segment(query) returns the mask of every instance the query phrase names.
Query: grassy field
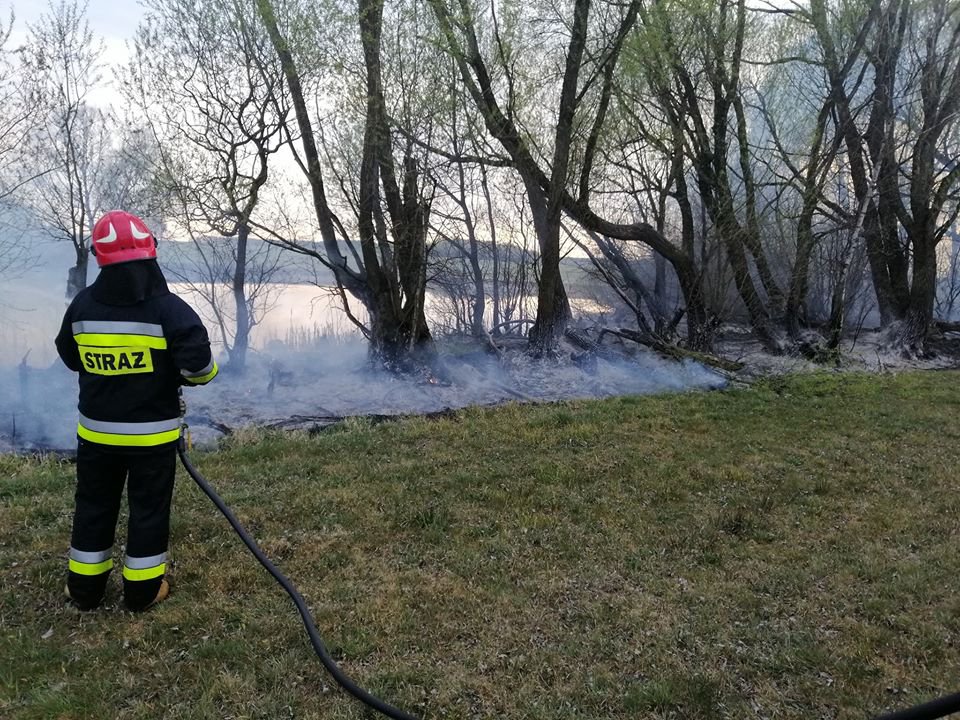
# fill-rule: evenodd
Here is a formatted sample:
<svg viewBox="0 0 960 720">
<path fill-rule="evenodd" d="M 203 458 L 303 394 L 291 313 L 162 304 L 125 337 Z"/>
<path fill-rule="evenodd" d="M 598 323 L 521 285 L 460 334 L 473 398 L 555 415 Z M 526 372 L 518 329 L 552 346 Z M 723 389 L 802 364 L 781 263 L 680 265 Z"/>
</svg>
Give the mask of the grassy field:
<svg viewBox="0 0 960 720">
<path fill-rule="evenodd" d="M 236 436 L 216 453 L 196 454 L 194 460 L 310 602 L 327 643 L 348 673 L 395 704 L 430 718 L 858 718 L 960 689 L 960 373 L 932 372 L 894 376 L 818 375 L 772 380 L 746 390 L 464 411 L 439 421 L 415 418 L 377 425 L 355 420 L 322 435 Z M 360 718 L 372 716 L 334 687 L 310 649 L 292 606 L 185 475 L 179 481 L 173 520 L 173 596 L 143 616 L 121 610 L 115 577 L 105 608 L 82 614 L 60 599 L 73 500 L 71 464 L 5 457 L 0 460 L 0 709 L 1 718 Z"/>
</svg>

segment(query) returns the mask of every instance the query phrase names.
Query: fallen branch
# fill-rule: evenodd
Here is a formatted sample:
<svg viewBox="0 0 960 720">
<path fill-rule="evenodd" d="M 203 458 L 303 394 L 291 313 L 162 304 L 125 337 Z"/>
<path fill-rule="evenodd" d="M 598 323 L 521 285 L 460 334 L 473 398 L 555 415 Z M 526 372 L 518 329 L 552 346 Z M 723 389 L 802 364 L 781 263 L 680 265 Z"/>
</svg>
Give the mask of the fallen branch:
<svg viewBox="0 0 960 720">
<path fill-rule="evenodd" d="M 533 397 L 511 388 L 499 382 L 492 382 L 493 386 L 505 393 L 525 402 L 537 402 L 537 399 Z"/>
<path fill-rule="evenodd" d="M 496 333 L 497 331 L 502 329 L 508 333 L 510 332 L 509 328 L 514 325 L 518 329 L 523 325 L 528 325 L 533 326 L 535 323 L 534 319 L 522 318 L 520 319 L 510 320 L 502 322 L 491 328 L 491 333 Z"/>
<path fill-rule="evenodd" d="M 315 426 L 322 424 L 329 425 L 345 421 L 347 416 L 329 415 L 293 415 L 284 419 L 258 425 L 265 429 L 284 429 L 292 426 L 296 426 L 311 423 Z M 363 416 L 376 418 L 381 416 Z"/>
<path fill-rule="evenodd" d="M 235 432 L 233 428 L 223 423 L 206 416 L 200 415 L 202 416 L 191 416 L 190 419 L 194 425 L 204 425 L 212 428 L 225 435 L 231 435 Z"/>
<path fill-rule="evenodd" d="M 744 363 L 733 361 L 707 353 L 695 351 L 668 344 L 656 338 L 625 328 L 614 330 L 605 328 L 600 331 L 599 341 L 607 334 L 630 340 L 650 348 L 660 354 L 674 360 L 679 361 L 686 359 L 692 360 L 708 366 L 729 372 L 735 372 L 740 370 L 744 367 Z"/>
<path fill-rule="evenodd" d="M 571 343 L 590 354 L 599 356 L 609 360 L 623 360 L 624 356 L 601 344 L 603 333 L 610 331 L 602 330 L 599 337 L 596 341 L 592 339 L 583 332 L 569 327 L 564 334 Z"/>
<path fill-rule="evenodd" d="M 502 348 L 497 345 L 492 336 L 485 328 L 482 328 L 482 337 L 480 338 L 485 344 L 485 350 L 496 357 L 498 361 L 502 362 L 504 358 L 504 353 Z"/>
</svg>

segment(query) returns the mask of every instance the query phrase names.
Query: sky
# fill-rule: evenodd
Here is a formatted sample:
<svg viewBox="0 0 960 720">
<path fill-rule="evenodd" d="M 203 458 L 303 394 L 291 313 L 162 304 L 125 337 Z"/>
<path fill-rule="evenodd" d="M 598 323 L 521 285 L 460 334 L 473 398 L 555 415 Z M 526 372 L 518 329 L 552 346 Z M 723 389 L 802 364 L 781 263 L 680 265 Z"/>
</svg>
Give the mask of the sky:
<svg viewBox="0 0 960 720">
<path fill-rule="evenodd" d="M 103 62 L 110 67 L 124 64 L 129 56 L 127 44 L 132 38 L 140 20 L 146 13 L 138 0 L 89 0 L 86 14 L 90 28 L 96 38 L 102 39 L 104 46 Z M 14 16 L 14 28 L 9 46 L 16 47 L 26 39 L 28 26 L 50 11 L 51 5 L 59 4 L 60 0 L 0 0 L 0 13 L 4 26 L 8 23 L 12 9 Z M 109 106 L 118 101 L 118 94 L 108 86 L 94 92 L 90 98 L 91 102 L 103 106 Z M 104 74 L 108 82 L 112 82 L 112 73 L 108 71 Z"/>
<path fill-rule="evenodd" d="M 132 36 L 138 22 L 144 13 L 140 3 L 135 0 L 88 0 L 87 16 L 94 33 L 122 46 L 124 40 Z M 51 3 L 40 0 L 0 0 L 0 10 L 5 21 L 9 16 L 12 7 L 16 16 L 15 28 L 24 30 L 23 24 L 35 21 L 49 10 Z"/>
</svg>

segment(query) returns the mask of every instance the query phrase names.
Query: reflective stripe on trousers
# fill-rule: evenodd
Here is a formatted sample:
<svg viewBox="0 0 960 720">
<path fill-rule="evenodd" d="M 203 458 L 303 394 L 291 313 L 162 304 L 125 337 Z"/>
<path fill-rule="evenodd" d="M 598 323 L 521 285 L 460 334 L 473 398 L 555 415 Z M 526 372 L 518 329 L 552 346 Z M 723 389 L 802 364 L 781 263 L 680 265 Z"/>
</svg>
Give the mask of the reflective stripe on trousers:
<svg viewBox="0 0 960 720">
<path fill-rule="evenodd" d="M 110 571 L 113 567 L 112 552 L 112 548 L 97 552 L 81 551 L 71 546 L 69 553 L 69 570 L 80 575 L 92 576 L 99 575 Z"/>
<path fill-rule="evenodd" d="M 105 445 L 133 447 L 148 447 L 176 441 L 180 436 L 180 418 L 149 422 L 113 422 L 93 420 L 80 414 L 77 432 L 78 436 L 89 441 Z"/>
<path fill-rule="evenodd" d="M 124 562 L 123 574 L 124 580 L 135 581 L 140 581 L 153 579 L 162 576 L 165 572 L 166 552 L 157 555 L 146 557 L 132 557 L 127 555 Z"/>
</svg>

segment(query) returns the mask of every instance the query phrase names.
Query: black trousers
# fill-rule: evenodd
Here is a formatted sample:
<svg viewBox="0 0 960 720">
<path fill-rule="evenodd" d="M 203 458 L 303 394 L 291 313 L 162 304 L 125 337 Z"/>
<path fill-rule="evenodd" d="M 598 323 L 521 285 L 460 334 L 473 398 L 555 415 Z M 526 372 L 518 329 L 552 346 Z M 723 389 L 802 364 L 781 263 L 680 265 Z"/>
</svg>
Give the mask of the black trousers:
<svg viewBox="0 0 960 720">
<path fill-rule="evenodd" d="M 77 481 L 67 585 L 72 597 L 81 608 L 94 608 L 102 601 L 113 562 L 112 551 L 123 490 L 126 481 L 129 511 L 128 534 L 123 569 L 124 600 L 131 609 L 143 609 L 156 597 L 165 572 L 169 535 L 169 522 L 176 463 L 176 444 L 172 443 L 152 448 L 128 448 L 105 446 L 78 438 Z"/>
</svg>

